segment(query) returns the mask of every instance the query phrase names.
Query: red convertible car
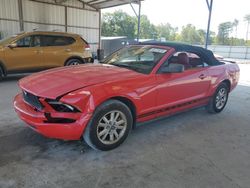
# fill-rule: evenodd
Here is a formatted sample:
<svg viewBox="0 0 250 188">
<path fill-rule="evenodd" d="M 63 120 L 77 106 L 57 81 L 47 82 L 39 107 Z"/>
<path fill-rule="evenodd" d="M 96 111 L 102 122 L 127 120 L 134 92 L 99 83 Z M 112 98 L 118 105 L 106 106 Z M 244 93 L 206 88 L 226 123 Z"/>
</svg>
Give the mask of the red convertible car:
<svg viewBox="0 0 250 188">
<path fill-rule="evenodd" d="M 236 64 L 220 61 L 215 58 L 212 52 L 202 48 L 189 45 L 173 43 L 159 43 L 145 44 L 141 44 L 128 46 L 114 53 L 108 57 L 100 64 L 94 64 L 74 66 L 54 69 L 34 74 L 20 80 L 19 85 L 23 91 L 14 98 L 14 106 L 16 111 L 20 118 L 24 121 L 35 131 L 47 137 L 68 140 L 77 140 L 84 138 L 88 145 L 95 149 L 102 150 L 110 150 L 119 146 L 127 137 L 131 129 L 135 126 L 137 122 L 142 122 L 163 116 L 167 116 L 179 112 L 198 107 L 205 106 L 209 112 L 214 113 L 222 112 L 228 100 L 228 95 L 237 85 L 239 78 L 239 68 Z"/>
</svg>

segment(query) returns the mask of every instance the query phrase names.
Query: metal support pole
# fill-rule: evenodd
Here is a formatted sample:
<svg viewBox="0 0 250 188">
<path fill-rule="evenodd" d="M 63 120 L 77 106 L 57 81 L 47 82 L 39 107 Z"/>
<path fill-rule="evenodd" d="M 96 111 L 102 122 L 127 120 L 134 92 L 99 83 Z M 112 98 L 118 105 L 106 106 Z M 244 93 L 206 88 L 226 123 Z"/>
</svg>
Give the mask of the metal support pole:
<svg viewBox="0 0 250 188">
<path fill-rule="evenodd" d="M 206 0 L 209 12 L 209 16 L 208 20 L 207 31 L 206 36 L 205 47 L 207 50 L 208 43 L 210 32 L 210 27 L 211 19 L 213 4 L 213 0 L 210 0 L 210 4 L 208 1 L 209 0 Z"/>
<path fill-rule="evenodd" d="M 24 31 L 24 24 L 23 15 L 22 0 L 18 0 L 18 5 L 19 19 L 19 23 L 20 31 Z"/>
<path fill-rule="evenodd" d="M 247 26 L 246 39 L 246 44 L 247 46 L 248 38 L 249 30 L 249 26 L 250 22 L 248 20 Z"/>
<path fill-rule="evenodd" d="M 102 31 L 100 30 L 102 30 L 101 23 L 101 8 L 99 11 L 99 37 L 98 41 L 99 45 L 98 43 L 98 49 L 101 49 L 101 35 Z"/>
<path fill-rule="evenodd" d="M 68 10 L 66 5 L 65 7 L 65 32 L 69 31 L 68 30 Z"/>
<path fill-rule="evenodd" d="M 139 8 L 138 21 L 138 25 L 137 32 L 138 30 L 137 37 L 137 42 L 139 42 L 140 36 L 140 30 L 141 16 L 141 1 L 139 0 L 138 4 L 139 2 Z"/>
</svg>

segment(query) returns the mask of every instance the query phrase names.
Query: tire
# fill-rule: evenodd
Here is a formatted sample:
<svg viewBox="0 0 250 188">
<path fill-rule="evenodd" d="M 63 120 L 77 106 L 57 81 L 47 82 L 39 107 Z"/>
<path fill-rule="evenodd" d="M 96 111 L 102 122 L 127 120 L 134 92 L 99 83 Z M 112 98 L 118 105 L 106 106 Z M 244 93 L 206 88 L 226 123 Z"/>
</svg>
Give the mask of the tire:
<svg viewBox="0 0 250 188">
<path fill-rule="evenodd" d="M 72 59 L 69 59 L 65 64 L 65 66 L 70 66 L 82 64 L 82 61 L 78 59 L 74 59 L 76 58 Z"/>
<path fill-rule="evenodd" d="M 225 107 L 227 103 L 228 99 L 229 89 L 227 84 L 225 83 L 221 83 L 216 90 L 215 94 L 213 96 L 210 100 L 209 103 L 206 108 L 209 113 L 220 113 Z"/>
<path fill-rule="evenodd" d="M 94 113 L 92 118 L 88 124 L 85 130 L 83 137 L 86 143 L 91 147 L 96 150 L 106 151 L 111 150 L 117 147 L 123 143 L 127 137 L 132 127 L 133 121 L 132 113 L 128 107 L 123 103 L 117 100 L 110 100 L 105 102 L 98 107 Z"/>
<path fill-rule="evenodd" d="M 0 65 L 0 81 L 2 81 L 4 77 L 4 72 L 2 67 Z"/>
</svg>

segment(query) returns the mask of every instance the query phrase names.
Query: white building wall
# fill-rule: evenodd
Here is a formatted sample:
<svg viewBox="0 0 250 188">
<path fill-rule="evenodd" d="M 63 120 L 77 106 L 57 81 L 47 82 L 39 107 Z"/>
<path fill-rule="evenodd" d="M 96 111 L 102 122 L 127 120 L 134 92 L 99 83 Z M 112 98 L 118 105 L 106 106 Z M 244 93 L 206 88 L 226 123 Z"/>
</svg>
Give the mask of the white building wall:
<svg viewBox="0 0 250 188">
<path fill-rule="evenodd" d="M 0 36 L 3 37 L 14 34 L 15 33 L 19 31 L 19 22 L 18 5 L 18 1 L 16 0 L 0 0 Z"/>
<path fill-rule="evenodd" d="M 92 50 L 95 51 L 96 51 L 98 47 L 99 37 L 99 12 L 84 10 L 72 8 L 67 8 L 68 17 L 67 15 L 68 31 L 71 32 L 76 33 L 80 35 L 88 41 L 91 45 Z"/>
<path fill-rule="evenodd" d="M 30 22 L 34 22 L 52 24 L 59 24 L 64 25 L 65 23 L 65 11 L 63 6 L 51 5 L 52 4 L 39 3 L 27 0 L 23 0 L 23 17 L 25 21 Z"/>
</svg>

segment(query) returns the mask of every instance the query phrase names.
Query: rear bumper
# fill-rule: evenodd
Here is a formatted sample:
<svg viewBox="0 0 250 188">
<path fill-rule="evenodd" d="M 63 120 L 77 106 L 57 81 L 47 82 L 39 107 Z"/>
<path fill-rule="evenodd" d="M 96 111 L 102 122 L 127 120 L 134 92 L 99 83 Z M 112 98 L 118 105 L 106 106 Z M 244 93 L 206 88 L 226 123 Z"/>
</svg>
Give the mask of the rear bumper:
<svg viewBox="0 0 250 188">
<path fill-rule="evenodd" d="M 90 57 L 88 58 L 83 58 L 83 61 L 86 63 L 93 63 L 94 62 L 94 58 Z"/>
<path fill-rule="evenodd" d="M 81 137 L 90 118 L 91 118 L 91 114 L 86 114 L 84 115 L 80 114 L 77 116 L 72 116 L 75 121 L 72 123 L 50 123 L 46 117 L 44 112 L 41 112 L 34 109 L 29 105 L 25 103 L 23 99 L 22 94 L 19 94 L 15 97 L 14 102 L 14 107 L 16 112 L 20 118 L 22 120 L 28 124 L 30 128 L 31 128 L 35 131 L 47 137 L 52 138 L 67 140 L 79 140 Z M 55 113 L 57 119 L 61 117 L 62 119 L 66 117 L 68 118 L 70 114 L 68 113 Z M 51 113 L 51 117 L 55 116 L 53 115 L 55 114 Z"/>
</svg>

